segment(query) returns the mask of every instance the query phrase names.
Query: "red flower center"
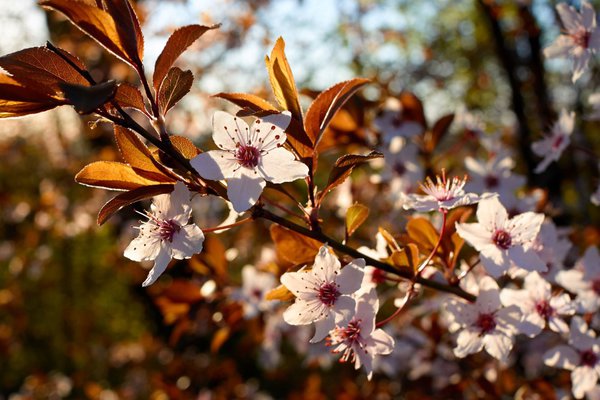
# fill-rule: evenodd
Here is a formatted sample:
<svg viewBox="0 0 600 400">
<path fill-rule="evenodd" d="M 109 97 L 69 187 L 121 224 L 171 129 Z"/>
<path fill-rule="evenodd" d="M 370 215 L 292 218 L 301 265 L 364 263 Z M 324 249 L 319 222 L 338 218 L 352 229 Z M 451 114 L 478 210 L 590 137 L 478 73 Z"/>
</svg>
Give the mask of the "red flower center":
<svg viewBox="0 0 600 400">
<path fill-rule="evenodd" d="M 161 240 L 166 241 L 172 242 L 174 235 L 181 230 L 181 226 L 173 220 L 160 220 L 157 222 L 158 228 L 158 232 L 160 236 Z"/>
<path fill-rule="evenodd" d="M 342 332 L 340 332 L 343 339 L 344 340 L 349 343 L 354 343 L 359 341 L 361 329 L 360 325 L 361 320 L 354 320 L 354 318 Z"/>
<path fill-rule="evenodd" d="M 598 360 L 597 356 L 591 349 L 584 351 L 580 352 L 580 364 L 585 366 L 594 367 L 596 364 Z"/>
<path fill-rule="evenodd" d="M 553 316 L 555 312 L 555 311 L 548 301 L 544 300 L 541 300 L 535 304 L 535 309 L 538 314 L 544 318 L 547 319 Z"/>
<path fill-rule="evenodd" d="M 496 327 L 496 323 L 494 315 L 490 313 L 491 314 L 479 314 L 476 324 L 476 325 L 480 330 L 482 335 L 491 332 Z"/>
<path fill-rule="evenodd" d="M 579 46 L 585 49 L 587 49 L 589 45 L 589 42 L 591 35 L 587 30 L 581 29 L 580 30 L 573 34 L 571 36 L 575 45 Z"/>
<path fill-rule="evenodd" d="M 338 289 L 336 283 L 325 283 L 319 288 L 318 297 L 321 302 L 327 306 L 330 307 L 334 305 L 337 299 L 341 294 Z"/>
<path fill-rule="evenodd" d="M 235 154 L 236 159 L 239 164 L 246 168 L 253 168 L 257 166 L 259 162 L 260 158 L 260 151 L 256 148 L 252 146 L 246 146 L 240 145 Z"/>
<path fill-rule="evenodd" d="M 495 188 L 499 185 L 499 181 L 498 177 L 495 176 L 490 174 L 485 177 L 485 181 L 486 187 L 491 188 Z"/>
<path fill-rule="evenodd" d="M 500 229 L 495 231 L 492 237 L 492 241 L 500 248 L 505 250 L 509 248 L 512 244 L 512 240 L 510 234 L 507 232 L 503 230 Z"/>
<path fill-rule="evenodd" d="M 595 293 L 599 295 L 600 295 L 600 278 L 596 279 L 597 280 L 592 281 L 592 288 Z"/>
<path fill-rule="evenodd" d="M 375 269 L 372 273 L 371 277 L 371 281 L 376 284 L 380 284 L 386 281 L 386 275 L 384 271 L 380 269 Z"/>
</svg>

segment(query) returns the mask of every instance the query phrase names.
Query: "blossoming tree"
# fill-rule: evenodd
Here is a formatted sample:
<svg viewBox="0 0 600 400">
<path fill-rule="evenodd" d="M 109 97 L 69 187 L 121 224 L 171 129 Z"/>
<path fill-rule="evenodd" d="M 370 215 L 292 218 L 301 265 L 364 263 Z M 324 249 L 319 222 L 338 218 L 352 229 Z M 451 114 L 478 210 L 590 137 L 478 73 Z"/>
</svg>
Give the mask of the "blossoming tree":
<svg viewBox="0 0 600 400">
<path fill-rule="evenodd" d="M 309 355 L 308 343 L 319 348 L 313 356 L 321 362 L 331 355 L 364 371 L 369 381 L 377 373 L 398 374 L 411 363 L 412 374 L 419 370 L 446 387 L 465 373 L 465 358 L 482 371 L 487 362 L 496 375 L 533 353 L 538 343 L 553 343 L 542 355 L 546 366 L 571 370 L 568 390 L 577 398 L 593 396 L 600 371 L 600 348 L 597 337 L 600 281 L 598 248 L 590 246 L 572 268 L 564 266 L 570 244 L 552 220 L 552 210 L 545 200 L 523 190 L 526 177 L 512 173 L 516 163 L 505 145 L 466 115 L 462 123 L 489 157 L 468 156 L 456 170 L 467 170 L 472 178 L 448 174 L 442 158 L 433 156 L 455 120 L 451 113 L 428 125 L 422 101 L 408 90 L 400 93 L 394 107 L 385 108 L 369 125 L 370 138 L 361 143 L 363 151 L 350 152 L 341 140 L 332 139 L 337 126 L 342 125 L 348 101 L 370 82 L 360 77 L 338 83 L 313 96 L 306 109 L 285 54 L 285 41 L 279 37 L 265 61 L 275 103 L 251 93 L 220 93 L 215 95 L 237 106 L 235 115 L 217 110 L 212 119 L 212 143 L 200 148 L 188 139 L 168 131 L 168 112 L 192 89 L 193 73 L 176 66 L 179 57 L 195 42 L 220 26 L 188 25 L 174 31 L 156 61 L 150 81 L 144 67 L 144 36 L 134 8 L 128 0 L 81 1 L 41 0 L 42 7 L 59 12 L 135 72 L 139 85 L 111 80 L 98 82 L 81 59 L 50 43 L 0 57 L 0 118 L 19 117 L 66 105 L 112 126 L 122 161 L 97 161 L 83 167 L 74 179 L 81 184 L 120 192 L 98 211 L 99 225 L 124 208 L 148 200 L 152 203 L 123 255 L 131 260 L 155 262 L 142 286 L 163 285 L 172 259 L 183 260 L 212 251 L 204 242 L 217 232 L 232 232 L 247 224 L 270 224 L 270 246 L 287 262 L 276 272 L 260 265 L 243 267 L 241 288 L 230 293 L 229 301 L 243 304 L 244 319 L 265 318 L 262 350 L 273 365 L 277 363 L 282 337 L 297 335 L 296 351 Z M 561 3 L 556 8 L 566 30 L 543 53 L 548 57 L 567 56 L 573 58 L 573 82 L 582 78 L 600 45 L 594 8 L 584 0 L 580 11 Z M 543 159 L 532 172 L 542 173 L 569 150 L 578 115 L 563 109 L 548 134 L 527 149 Z M 217 226 L 204 226 L 200 215 L 193 219 L 194 205 L 216 199 L 230 214 L 227 222 Z M 352 182 L 355 172 L 373 174 L 365 183 L 376 192 L 368 206 L 352 199 Z M 359 229 L 373 233 L 361 248 L 353 243 Z M 369 217 L 375 212 L 388 216 L 371 227 Z M 408 354 L 424 354 L 418 361 L 403 362 Z M 343 153 L 335 160 L 327 156 L 337 149 Z M 203 293 L 211 293 L 211 286 L 202 286 Z M 337 208 L 337 217 L 326 208 Z"/>
</svg>

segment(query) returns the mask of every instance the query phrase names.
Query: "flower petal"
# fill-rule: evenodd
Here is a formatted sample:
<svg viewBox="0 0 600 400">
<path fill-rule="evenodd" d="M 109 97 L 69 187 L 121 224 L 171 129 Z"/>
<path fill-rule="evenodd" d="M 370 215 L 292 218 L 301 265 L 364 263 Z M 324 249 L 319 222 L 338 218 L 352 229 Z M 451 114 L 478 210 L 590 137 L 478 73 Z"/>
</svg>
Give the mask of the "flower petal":
<svg viewBox="0 0 600 400">
<path fill-rule="evenodd" d="M 278 183 L 291 182 L 306 177 L 308 174 L 308 168 L 304 163 L 297 161 L 292 153 L 283 147 L 278 147 L 268 151 L 262 155 L 260 162 L 257 168 L 259 172 L 265 180 L 278 184 Z"/>
<path fill-rule="evenodd" d="M 513 341 L 512 337 L 506 336 L 505 334 L 498 332 L 486 335 L 482 338 L 485 346 L 485 350 L 492 356 L 497 359 L 501 361 L 506 361 L 507 358 L 513 345 Z"/>
<path fill-rule="evenodd" d="M 218 181 L 226 178 L 233 177 L 236 169 L 241 168 L 235 157 L 231 152 L 219 150 L 214 150 L 199 154 L 189 161 L 190 163 L 195 170 L 199 173 L 199 175 L 206 179 Z"/>
<path fill-rule="evenodd" d="M 227 178 L 227 193 L 235 211 L 239 213 L 246 211 L 257 202 L 266 184 L 263 178 L 249 175 L 250 171 L 245 168 L 240 168 L 233 178 Z"/>
<path fill-rule="evenodd" d="M 597 373 L 593 368 L 586 366 L 581 366 L 576 368 L 572 371 L 571 375 L 572 385 L 572 391 L 575 398 L 579 399 L 584 397 L 586 392 L 592 389 L 596 384 L 598 377 Z"/>
<path fill-rule="evenodd" d="M 143 287 L 146 287 L 154 283 L 166 269 L 168 265 L 171 260 L 171 257 L 167 249 L 162 246 L 155 260 L 154 266 L 150 271 L 146 279 L 142 284 Z"/>
<path fill-rule="evenodd" d="M 124 252 L 124 256 L 134 261 L 154 260 L 157 256 L 160 250 L 161 240 L 150 232 L 152 228 L 150 224 L 144 222 L 139 229 L 140 233 L 127 247 Z"/>
<path fill-rule="evenodd" d="M 330 313 L 328 317 L 315 322 L 315 332 L 314 336 L 310 339 L 309 343 L 315 343 L 319 342 L 328 336 L 329 332 L 335 328 L 335 316 Z"/>
<path fill-rule="evenodd" d="M 245 144 L 245 138 L 247 137 L 249 130 L 248 126 L 244 120 L 225 112 L 220 111 L 216 111 L 213 117 L 213 140 L 218 147 L 222 150 L 235 150 L 238 144 Z"/>
<path fill-rule="evenodd" d="M 572 347 L 565 345 L 559 345 L 545 352 L 543 356 L 544 362 L 547 366 L 571 370 L 572 370 L 579 364 L 580 358 L 579 354 Z"/>
<path fill-rule="evenodd" d="M 170 244 L 172 257 L 176 259 L 185 259 L 189 258 L 193 255 L 201 252 L 203 247 L 204 235 L 201 229 L 193 223 L 182 227 L 179 232 L 175 233 L 172 241 Z"/>
<path fill-rule="evenodd" d="M 470 354 L 476 353 L 482 350 L 484 344 L 482 339 L 479 334 L 480 333 L 477 329 L 468 328 L 463 330 L 458 334 L 457 341 L 457 347 L 454 348 L 454 353 L 456 357 L 463 358 Z"/>
<path fill-rule="evenodd" d="M 355 292 L 360 289 L 363 280 L 364 274 L 363 270 L 365 263 L 363 259 L 357 259 L 343 267 L 340 273 L 336 280 L 340 293 L 345 294 L 350 294 Z"/>
</svg>

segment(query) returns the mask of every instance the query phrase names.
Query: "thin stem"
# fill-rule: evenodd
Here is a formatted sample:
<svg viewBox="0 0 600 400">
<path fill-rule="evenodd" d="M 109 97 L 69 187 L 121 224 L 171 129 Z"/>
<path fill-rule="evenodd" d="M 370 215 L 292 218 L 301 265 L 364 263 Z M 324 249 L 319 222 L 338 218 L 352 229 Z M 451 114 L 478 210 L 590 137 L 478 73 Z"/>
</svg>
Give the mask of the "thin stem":
<svg viewBox="0 0 600 400">
<path fill-rule="evenodd" d="M 472 271 L 474 267 L 478 265 L 480 261 L 480 260 L 479 256 L 467 269 L 468 270 L 463 271 L 457 278 L 458 281 L 462 280 L 464 278 Z"/>
<path fill-rule="evenodd" d="M 395 310 L 395 312 L 383 320 L 376 323 L 376 327 L 379 328 L 383 326 L 395 318 L 401 313 L 404 308 L 405 307 L 400 307 Z"/>
<path fill-rule="evenodd" d="M 421 273 L 435 255 L 438 249 L 442 242 L 445 232 L 447 217 L 448 210 L 443 208 L 439 209 L 441 210 L 443 217 L 442 224 L 438 240 L 436 244 L 426 259 L 420 265 L 417 270 L 417 276 L 420 276 Z"/>
<path fill-rule="evenodd" d="M 220 230 L 228 229 L 234 227 L 242 225 L 253 220 L 252 217 L 248 217 L 234 223 L 228 225 L 224 225 L 211 228 L 207 228 L 203 229 L 202 230 L 203 233 L 219 231 Z"/>
<path fill-rule="evenodd" d="M 272 206 L 277 208 L 290 215 L 300 219 L 308 222 L 307 218 L 305 216 L 298 214 L 291 210 L 285 207 L 270 199 L 263 195 L 261 198 L 264 202 Z"/>
<path fill-rule="evenodd" d="M 303 235 L 328 245 L 334 249 L 355 258 L 363 258 L 367 264 L 399 277 L 409 280 L 414 278 L 413 274 L 407 270 L 401 270 L 397 269 L 391 265 L 363 254 L 355 249 L 347 246 L 324 234 L 320 231 L 313 231 L 272 213 L 264 208 L 254 207 L 252 211 L 253 218 L 264 218 Z M 441 291 L 454 294 L 468 301 L 473 302 L 477 299 L 475 296 L 463 290 L 460 288 L 420 277 L 416 277 L 416 282 L 424 286 Z"/>
</svg>

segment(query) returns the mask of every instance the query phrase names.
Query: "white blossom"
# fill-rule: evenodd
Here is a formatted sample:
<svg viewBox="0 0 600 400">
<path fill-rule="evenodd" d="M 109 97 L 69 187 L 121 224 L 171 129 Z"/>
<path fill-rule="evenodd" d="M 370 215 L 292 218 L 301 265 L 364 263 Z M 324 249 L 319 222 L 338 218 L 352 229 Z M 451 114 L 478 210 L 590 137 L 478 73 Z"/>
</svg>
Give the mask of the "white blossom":
<svg viewBox="0 0 600 400">
<path fill-rule="evenodd" d="M 155 260 L 154 266 L 141 286 L 148 286 L 155 282 L 166 269 L 171 259 L 186 259 L 202 251 L 204 235 L 200 228 L 194 224 L 187 224 L 191 215 L 190 194 L 186 186 L 181 182 L 177 182 L 171 194 L 164 194 L 154 197 L 151 207 L 151 211 L 146 214 L 148 220 L 139 227 L 139 235 L 129 244 L 124 253 L 125 257 L 135 261 Z"/>
<path fill-rule="evenodd" d="M 435 183 L 430 177 L 427 177 L 425 183 L 421 184 L 420 186 L 425 195 L 411 194 L 406 195 L 403 209 L 413 209 L 419 212 L 424 212 L 443 209 L 448 210 L 456 207 L 468 205 L 476 203 L 481 200 L 480 196 L 474 193 L 466 193 L 463 189 L 467 180 L 466 176 L 462 179 L 454 176 L 451 180 L 447 180 L 444 169 L 441 177 L 437 175 Z M 488 198 L 492 194 L 487 194 L 483 197 Z"/>
<path fill-rule="evenodd" d="M 345 324 L 351 319 L 355 309 L 355 301 L 351 295 L 359 289 L 363 278 L 363 270 L 365 263 L 363 259 L 355 259 L 342 269 L 339 261 L 329 250 L 328 246 L 322 246 L 319 250 L 312 269 L 286 273 L 281 276 L 281 281 L 296 297 L 295 302 L 287 308 L 283 315 L 286 322 L 291 325 L 307 325 L 315 322 L 316 333 L 310 341 L 315 343 L 324 339 L 336 324 Z"/>
<path fill-rule="evenodd" d="M 556 281 L 565 288 L 577 295 L 576 301 L 579 306 L 581 312 L 597 312 L 600 308 L 600 254 L 597 247 L 592 246 L 587 249 L 582 258 L 578 261 L 573 269 L 565 271 L 558 272 L 556 276 Z"/>
<path fill-rule="evenodd" d="M 214 150 L 202 153 L 192 159 L 190 163 L 203 178 L 213 180 L 226 180 L 228 197 L 236 212 L 242 212 L 247 210 L 256 203 L 268 181 L 277 184 L 292 181 L 306 177 L 308 173 L 308 167 L 296 159 L 292 153 L 283 147 L 287 137 L 284 131 L 288 126 L 291 120 L 291 114 L 285 113 L 269 115 L 255 121 L 251 128 L 242 119 L 217 110 L 213 118 L 213 140 L 220 150 Z"/>
<path fill-rule="evenodd" d="M 510 171 L 514 168 L 514 160 L 510 157 L 492 157 L 486 162 L 477 160 L 468 156 L 465 160 L 465 165 L 469 173 L 470 178 L 465 187 L 466 190 L 477 193 L 492 192 L 497 193 L 501 201 L 508 197 L 514 196 L 515 191 L 520 188 L 525 184 L 525 176 L 514 174 Z"/>
<path fill-rule="evenodd" d="M 581 10 L 579 14 L 573 7 L 563 3 L 558 4 L 556 8 L 564 27 L 564 33 L 559 36 L 551 45 L 544 50 L 544 54 L 546 58 L 565 57 L 570 57 L 573 61 L 573 72 L 572 81 L 574 82 L 580 78 L 587 68 L 591 55 L 600 49 L 600 36 L 597 27 L 595 12 L 593 8 L 589 2 L 583 0 L 581 3 Z"/>
<path fill-rule="evenodd" d="M 335 347 L 332 351 L 335 353 L 342 353 L 341 362 L 353 361 L 355 365 L 355 369 L 359 369 L 362 365 L 367 372 L 369 381 L 371 379 L 373 372 L 375 358 L 379 355 L 383 355 L 390 354 L 394 347 L 394 342 L 393 338 L 381 329 L 376 329 L 375 319 L 379 306 L 379 301 L 375 289 L 373 289 L 359 298 L 356 303 L 356 312 L 350 321 L 346 324 L 336 326 L 330 333 L 330 345 Z"/>
<path fill-rule="evenodd" d="M 532 247 L 544 219 L 544 215 L 531 212 L 522 213 L 512 218 L 508 218 L 508 213 L 497 198 L 484 199 L 478 204 L 477 215 L 478 223 L 456 223 L 456 232 L 480 253 L 481 262 L 490 275 L 497 277 L 503 274 L 511 267 L 518 267 L 530 271 L 542 272 L 547 270 L 546 264 L 541 260 Z"/>
<path fill-rule="evenodd" d="M 565 293 L 553 295 L 552 292 L 551 284 L 545 280 L 536 272 L 532 272 L 525 277 L 523 287 L 521 290 L 506 288 L 502 290 L 500 296 L 503 305 L 508 306 L 514 305 L 520 308 L 523 315 L 519 330 L 530 337 L 534 337 L 538 335 L 546 325 L 553 331 L 564 334 L 568 332 L 568 326 L 560 316 L 573 315 L 575 312 L 575 306 L 571 301 L 569 295 Z"/>
<path fill-rule="evenodd" d="M 263 312 L 271 310 L 276 303 L 265 298 L 267 292 L 276 286 L 276 281 L 275 276 L 271 273 L 259 271 L 253 266 L 247 265 L 242 268 L 242 287 L 239 291 L 235 293 L 235 299 L 241 302 L 245 318 L 252 318 Z"/>
<path fill-rule="evenodd" d="M 570 144 L 570 137 L 573 132 L 575 117 L 575 113 L 573 112 L 568 113 L 564 108 L 561 113 L 558 121 L 554 123 L 550 133 L 540 140 L 532 143 L 531 148 L 535 154 L 544 158 L 537 166 L 533 172 L 539 173 L 543 172 L 552 162 L 558 160 L 566 147 Z"/>
<path fill-rule="evenodd" d="M 566 369 L 571 371 L 572 392 L 576 399 L 583 398 L 587 392 L 594 388 L 600 374 L 600 340 L 596 338 L 595 332 L 589 329 L 587 325 L 582 318 L 576 316 L 571 319 L 569 341 L 569 345 L 560 345 L 549 350 L 544 355 L 544 360 L 546 365 L 559 368 Z"/>
<path fill-rule="evenodd" d="M 506 361 L 510 351 L 513 347 L 514 337 L 518 331 L 517 327 L 521 318 L 521 312 L 517 306 L 502 307 L 497 283 L 491 277 L 487 276 L 482 278 L 479 284 L 479 294 L 474 304 L 455 299 L 450 299 L 445 308 L 451 318 L 450 332 L 460 331 L 457 338 L 457 345 L 454 349 L 454 353 L 457 357 L 462 358 L 485 349 L 490 355 L 499 360 Z"/>
</svg>

